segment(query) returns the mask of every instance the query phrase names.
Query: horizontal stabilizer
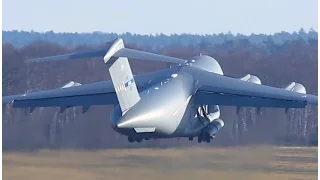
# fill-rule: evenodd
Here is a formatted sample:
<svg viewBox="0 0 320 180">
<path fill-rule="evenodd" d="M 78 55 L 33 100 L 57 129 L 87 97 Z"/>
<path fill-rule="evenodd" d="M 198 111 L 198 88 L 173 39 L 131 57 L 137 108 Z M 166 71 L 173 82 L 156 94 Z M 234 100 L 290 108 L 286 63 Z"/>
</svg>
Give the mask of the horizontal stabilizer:
<svg viewBox="0 0 320 180">
<path fill-rule="evenodd" d="M 84 52 L 81 52 L 68 54 L 53 56 L 46 57 L 40 58 L 30 59 L 25 62 L 35 62 L 54 61 L 69 60 L 82 59 L 99 58 L 103 58 L 106 64 L 111 64 L 114 62 L 108 62 L 111 57 L 117 57 L 115 58 L 123 57 L 136 59 L 165 62 L 176 63 L 177 63 L 181 64 L 186 62 L 188 60 L 183 59 L 166 56 L 137 50 L 126 48 L 124 47 L 123 41 L 120 37 L 111 43 L 111 46 L 107 49 Z"/>
</svg>

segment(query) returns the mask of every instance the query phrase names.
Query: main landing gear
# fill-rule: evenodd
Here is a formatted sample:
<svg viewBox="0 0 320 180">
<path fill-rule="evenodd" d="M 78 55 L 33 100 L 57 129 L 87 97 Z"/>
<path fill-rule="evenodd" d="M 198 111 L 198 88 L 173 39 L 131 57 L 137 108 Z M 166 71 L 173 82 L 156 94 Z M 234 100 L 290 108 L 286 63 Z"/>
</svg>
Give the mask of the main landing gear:
<svg viewBox="0 0 320 180">
<path fill-rule="evenodd" d="M 208 143 L 210 143 L 211 139 L 213 139 L 213 137 L 211 137 L 209 133 L 201 133 L 198 137 L 198 143 L 204 142 L 204 141 Z"/>
<path fill-rule="evenodd" d="M 128 140 L 130 143 L 137 142 L 139 143 L 142 142 L 142 138 L 128 137 Z M 146 138 L 146 140 L 149 140 L 149 138 Z"/>
<path fill-rule="evenodd" d="M 216 136 L 210 136 L 209 133 L 202 133 L 197 137 L 198 143 L 205 142 L 210 143 L 211 139 L 212 139 Z M 137 142 L 139 143 L 142 142 L 143 138 L 129 137 L 128 136 L 128 140 L 130 143 Z M 194 137 L 188 137 L 189 141 L 193 141 Z M 144 138 L 145 140 L 149 140 L 149 138 Z"/>
<path fill-rule="evenodd" d="M 198 143 L 205 142 L 210 143 L 211 139 L 214 139 L 215 136 L 212 136 L 212 137 L 208 134 L 210 133 L 202 133 L 197 137 Z M 193 139 L 193 137 L 189 137 L 189 141 L 192 141 Z"/>
</svg>

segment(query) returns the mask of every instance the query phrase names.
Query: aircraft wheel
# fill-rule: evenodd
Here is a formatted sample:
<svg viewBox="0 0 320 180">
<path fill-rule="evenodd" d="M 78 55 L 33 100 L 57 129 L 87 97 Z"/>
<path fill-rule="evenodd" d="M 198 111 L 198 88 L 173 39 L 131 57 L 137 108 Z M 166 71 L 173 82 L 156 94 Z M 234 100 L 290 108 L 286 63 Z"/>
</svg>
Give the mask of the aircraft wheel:
<svg viewBox="0 0 320 180">
<path fill-rule="evenodd" d="M 204 136 L 205 141 L 208 143 L 210 143 L 210 139 L 211 141 L 210 136 L 207 132 Z"/>
<path fill-rule="evenodd" d="M 201 143 L 202 142 L 202 138 L 199 134 L 198 139 L 198 143 Z"/>
<path fill-rule="evenodd" d="M 209 143 L 210 143 L 210 138 L 206 138 L 206 142 Z"/>
<path fill-rule="evenodd" d="M 134 142 L 134 138 L 132 137 L 128 137 L 128 141 L 131 143 Z"/>
<path fill-rule="evenodd" d="M 193 137 L 189 137 L 189 141 L 192 141 L 193 139 Z"/>
<path fill-rule="evenodd" d="M 137 138 L 136 140 L 138 143 L 142 142 L 142 139 L 141 138 Z"/>
</svg>

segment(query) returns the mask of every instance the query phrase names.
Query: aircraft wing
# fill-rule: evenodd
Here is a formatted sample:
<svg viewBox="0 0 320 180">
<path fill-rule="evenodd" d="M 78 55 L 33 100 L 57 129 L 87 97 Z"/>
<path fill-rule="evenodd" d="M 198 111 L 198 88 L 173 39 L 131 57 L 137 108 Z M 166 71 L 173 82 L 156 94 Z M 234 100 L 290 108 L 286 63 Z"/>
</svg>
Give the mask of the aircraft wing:
<svg viewBox="0 0 320 180">
<path fill-rule="evenodd" d="M 81 85 L 79 84 L 76 86 L 64 86 L 60 88 L 55 89 L 36 92 L 32 92 L 24 94 L 6 96 L 2 98 L 2 103 L 5 104 L 12 103 L 13 108 L 22 108 L 49 107 L 60 107 L 65 108 L 75 106 L 80 106 L 87 107 L 93 105 L 110 105 L 119 104 L 118 99 L 115 91 L 114 86 L 111 80 L 105 81 Z M 142 91 L 165 78 L 169 75 L 179 70 L 179 68 L 169 68 L 171 69 L 166 69 L 156 72 L 151 72 L 134 76 L 135 82 L 139 90 Z"/>
<path fill-rule="evenodd" d="M 51 107 L 58 106 L 67 108 L 73 106 L 81 106 L 102 105 L 117 104 L 118 102 L 113 85 L 111 81 L 105 81 L 83 85 L 76 86 L 63 88 L 59 88 L 50 90 L 42 91 L 16 95 L 6 96 L 2 98 L 3 104 L 12 103 L 14 108 L 24 108 L 28 107 L 32 108 L 39 107 Z"/>
<path fill-rule="evenodd" d="M 197 85 L 197 91 L 195 95 L 195 104 L 212 104 L 229 106 L 248 107 L 263 107 L 286 108 L 304 108 L 307 104 L 316 105 L 318 104 L 318 97 L 314 95 L 300 93 L 284 89 L 267 86 L 244 81 L 242 80 L 207 72 L 199 69 L 193 68 L 188 69 L 191 70 Z"/>
</svg>

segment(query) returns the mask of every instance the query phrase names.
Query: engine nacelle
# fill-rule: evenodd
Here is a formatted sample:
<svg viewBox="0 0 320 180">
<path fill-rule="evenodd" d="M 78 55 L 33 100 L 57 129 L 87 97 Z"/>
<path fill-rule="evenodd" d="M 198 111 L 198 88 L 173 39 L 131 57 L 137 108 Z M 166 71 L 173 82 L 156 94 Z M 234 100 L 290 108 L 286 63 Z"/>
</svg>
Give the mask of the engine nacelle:
<svg viewBox="0 0 320 180">
<path fill-rule="evenodd" d="M 305 94 L 306 94 L 306 90 L 304 86 L 302 84 L 294 82 L 291 83 L 284 88 L 286 90 L 300 93 Z"/>
<path fill-rule="evenodd" d="M 240 79 L 240 80 L 253 83 L 258 84 L 262 85 L 261 84 L 261 81 L 257 76 L 249 74 L 247 74 L 247 75 L 241 78 Z"/>
<path fill-rule="evenodd" d="M 201 56 L 196 56 L 188 59 L 188 62 L 186 64 L 191 66 L 199 68 L 206 71 L 218 74 L 223 75 L 223 72 L 221 67 L 219 63 L 213 58 L 209 56 L 205 55 L 199 55 Z"/>
<path fill-rule="evenodd" d="M 204 130 L 204 133 L 208 133 L 210 136 L 211 137 L 215 135 L 224 125 L 224 122 L 220 119 L 216 119 L 214 120 L 209 124 L 208 124 Z"/>
</svg>

